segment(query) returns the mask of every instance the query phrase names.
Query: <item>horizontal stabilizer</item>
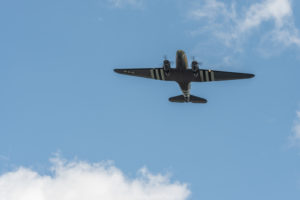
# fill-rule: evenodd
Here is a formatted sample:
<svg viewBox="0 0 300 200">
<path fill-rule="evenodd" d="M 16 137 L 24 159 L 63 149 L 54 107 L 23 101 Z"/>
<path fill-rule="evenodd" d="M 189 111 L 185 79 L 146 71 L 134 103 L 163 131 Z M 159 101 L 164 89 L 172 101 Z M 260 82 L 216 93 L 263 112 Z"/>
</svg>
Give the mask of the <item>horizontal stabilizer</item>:
<svg viewBox="0 0 300 200">
<path fill-rule="evenodd" d="M 190 96 L 190 102 L 195 103 L 207 103 L 207 100 L 206 99 L 191 95 Z"/>
<path fill-rule="evenodd" d="M 178 95 L 180 96 L 170 97 L 169 100 L 171 102 L 177 102 L 182 103 L 186 102 L 186 101 L 183 95 Z"/>
<path fill-rule="evenodd" d="M 186 102 L 199 103 L 207 103 L 207 100 L 206 99 L 191 95 L 190 96 L 189 98 L 186 98 L 182 95 L 178 95 L 180 96 L 177 96 L 169 98 L 169 101 L 172 102 L 182 103 Z"/>
</svg>

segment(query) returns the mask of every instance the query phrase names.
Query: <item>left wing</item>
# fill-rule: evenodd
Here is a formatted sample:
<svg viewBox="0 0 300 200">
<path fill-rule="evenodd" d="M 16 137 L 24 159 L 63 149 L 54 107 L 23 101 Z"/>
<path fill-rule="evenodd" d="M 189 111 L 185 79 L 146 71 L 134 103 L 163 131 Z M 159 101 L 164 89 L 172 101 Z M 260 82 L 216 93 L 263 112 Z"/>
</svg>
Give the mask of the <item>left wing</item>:
<svg viewBox="0 0 300 200">
<path fill-rule="evenodd" d="M 133 69 L 114 69 L 115 72 L 126 75 L 135 76 L 139 77 L 155 79 L 160 80 L 165 80 L 166 77 L 163 68 L 135 68 Z"/>
</svg>

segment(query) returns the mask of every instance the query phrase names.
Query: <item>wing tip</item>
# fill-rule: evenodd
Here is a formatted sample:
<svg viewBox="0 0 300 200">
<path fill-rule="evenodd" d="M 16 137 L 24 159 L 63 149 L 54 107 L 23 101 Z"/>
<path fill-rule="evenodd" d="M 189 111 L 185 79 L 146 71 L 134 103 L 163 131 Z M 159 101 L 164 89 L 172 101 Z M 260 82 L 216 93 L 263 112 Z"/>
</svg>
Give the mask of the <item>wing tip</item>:
<svg viewBox="0 0 300 200">
<path fill-rule="evenodd" d="M 114 69 L 114 72 L 119 73 L 123 72 L 122 71 L 121 69 Z"/>
<path fill-rule="evenodd" d="M 249 74 L 249 78 L 254 78 L 255 76 L 255 74 Z"/>
</svg>

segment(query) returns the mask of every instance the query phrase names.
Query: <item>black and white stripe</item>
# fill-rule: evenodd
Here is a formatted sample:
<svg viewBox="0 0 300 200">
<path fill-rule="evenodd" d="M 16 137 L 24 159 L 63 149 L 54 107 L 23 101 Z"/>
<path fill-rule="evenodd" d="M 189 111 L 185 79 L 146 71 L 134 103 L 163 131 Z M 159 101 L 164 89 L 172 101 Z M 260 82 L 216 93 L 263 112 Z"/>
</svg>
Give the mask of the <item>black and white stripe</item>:
<svg viewBox="0 0 300 200">
<path fill-rule="evenodd" d="M 151 78 L 158 80 L 165 80 L 165 76 L 164 71 L 163 69 L 152 69 L 150 70 Z"/>
<path fill-rule="evenodd" d="M 189 97 L 190 95 L 190 94 L 189 90 L 182 90 L 182 92 L 185 97 Z"/>
<path fill-rule="evenodd" d="M 215 79 L 214 75 L 214 71 L 210 70 L 201 70 L 199 71 L 200 77 L 200 82 L 205 82 L 214 81 Z"/>
</svg>

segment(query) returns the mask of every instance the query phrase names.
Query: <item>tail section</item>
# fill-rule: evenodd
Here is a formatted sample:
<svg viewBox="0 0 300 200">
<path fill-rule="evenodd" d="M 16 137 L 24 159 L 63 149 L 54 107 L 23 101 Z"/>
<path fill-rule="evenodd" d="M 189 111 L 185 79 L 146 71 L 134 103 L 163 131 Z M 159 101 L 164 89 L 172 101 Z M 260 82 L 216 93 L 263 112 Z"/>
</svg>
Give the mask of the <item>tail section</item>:
<svg viewBox="0 0 300 200">
<path fill-rule="evenodd" d="M 190 96 L 190 102 L 195 103 L 207 103 L 207 100 L 206 99 L 191 95 Z"/>
<path fill-rule="evenodd" d="M 191 97 L 185 97 L 182 95 L 178 95 L 180 96 L 177 96 L 169 98 L 169 101 L 172 102 L 182 103 L 186 102 L 199 103 L 207 103 L 207 100 L 206 99 L 191 95 L 189 96 Z"/>
<path fill-rule="evenodd" d="M 171 102 L 175 102 L 182 103 L 186 102 L 186 100 L 184 96 L 182 95 L 178 95 L 180 96 L 170 97 L 169 100 Z"/>
</svg>

